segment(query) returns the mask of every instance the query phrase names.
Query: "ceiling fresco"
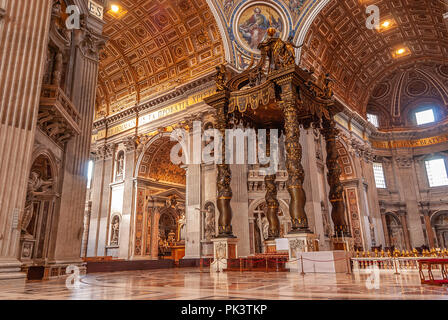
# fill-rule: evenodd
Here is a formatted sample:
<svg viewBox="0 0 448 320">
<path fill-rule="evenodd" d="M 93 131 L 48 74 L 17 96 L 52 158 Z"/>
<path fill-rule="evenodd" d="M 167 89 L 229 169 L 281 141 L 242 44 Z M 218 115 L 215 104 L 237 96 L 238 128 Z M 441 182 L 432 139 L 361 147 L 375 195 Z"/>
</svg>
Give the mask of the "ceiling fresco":
<svg viewBox="0 0 448 320">
<path fill-rule="evenodd" d="M 278 34 L 286 41 L 289 37 L 296 43 L 298 38 L 300 27 L 304 22 L 317 3 L 325 3 L 329 0 L 322 1 L 316 0 L 273 0 L 269 1 L 247 0 L 208 0 L 215 12 L 215 16 L 221 31 L 225 33 L 224 45 L 227 47 L 226 54 L 226 60 L 240 70 L 244 69 L 249 65 L 252 55 L 256 58 L 259 56 L 258 44 L 262 41 L 269 27 L 273 27 L 278 30 Z"/>
</svg>

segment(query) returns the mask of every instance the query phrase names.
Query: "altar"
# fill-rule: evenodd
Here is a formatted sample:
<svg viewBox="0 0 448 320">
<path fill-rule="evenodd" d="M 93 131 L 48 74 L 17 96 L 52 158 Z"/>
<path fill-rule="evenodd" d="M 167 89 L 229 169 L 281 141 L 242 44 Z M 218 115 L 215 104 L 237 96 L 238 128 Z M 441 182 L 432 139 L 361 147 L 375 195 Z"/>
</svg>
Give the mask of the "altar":
<svg viewBox="0 0 448 320">
<path fill-rule="evenodd" d="M 291 260 L 285 265 L 291 272 L 308 273 L 347 273 L 351 272 L 350 261 L 351 256 L 350 252 L 340 250 L 336 251 L 325 251 L 303 252 L 297 252 L 297 259 Z"/>
</svg>

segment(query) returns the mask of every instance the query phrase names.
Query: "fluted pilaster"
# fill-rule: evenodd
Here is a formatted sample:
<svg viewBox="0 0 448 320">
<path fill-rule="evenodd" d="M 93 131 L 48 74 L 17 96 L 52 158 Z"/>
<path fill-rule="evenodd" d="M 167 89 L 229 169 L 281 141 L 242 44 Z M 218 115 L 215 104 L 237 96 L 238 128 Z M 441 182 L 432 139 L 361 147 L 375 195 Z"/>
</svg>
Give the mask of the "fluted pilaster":
<svg viewBox="0 0 448 320">
<path fill-rule="evenodd" d="M 64 179 L 61 197 L 61 205 L 56 246 L 53 259 L 57 261 L 65 261 L 79 258 L 83 225 L 83 220 L 87 183 L 87 170 L 90 154 L 91 134 L 92 130 L 98 72 L 98 53 L 104 43 L 103 39 L 97 34 L 100 30 L 93 31 L 88 26 L 83 29 L 75 31 L 75 40 L 76 48 L 73 59 L 73 66 L 74 70 L 70 95 L 73 102 L 81 116 L 81 133 L 67 143 L 64 167 Z"/>
<path fill-rule="evenodd" d="M 19 240 L 20 234 L 18 226 L 24 207 L 28 176 L 35 131 L 38 106 L 43 76 L 43 70 L 50 19 L 52 0 L 31 1 L 27 0 L 0 0 L 0 7 L 4 9 L 0 23 L 0 170 L 0 278 L 8 278 L 7 274 L 2 274 L 2 269 L 7 270 L 12 277 L 20 265 L 17 259 L 19 247 Z"/>
</svg>

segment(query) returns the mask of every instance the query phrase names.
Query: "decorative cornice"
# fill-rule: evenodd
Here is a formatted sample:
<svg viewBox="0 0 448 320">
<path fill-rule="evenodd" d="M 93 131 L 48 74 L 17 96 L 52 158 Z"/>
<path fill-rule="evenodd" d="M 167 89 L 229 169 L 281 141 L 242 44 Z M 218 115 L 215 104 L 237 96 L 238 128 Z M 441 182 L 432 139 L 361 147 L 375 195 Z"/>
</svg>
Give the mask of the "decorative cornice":
<svg viewBox="0 0 448 320">
<path fill-rule="evenodd" d="M 153 98 L 140 104 L 124 110 L 116 114 L 99 119 L 94 122 L 94 129 L 100 128 L 114 123 L 128 117 L 131 118 L 137 115 L 142 115 L 154 109 L 164 103 L 167 103 L 188 93 L 192 93 L 194 91 L 199 91 L 207 87 L 212 87 L 214 84 L 214 73 L 211 73 L 178 87 L 159 96 Z"/>
<path fill-rule="evenodd" d="M 431 127 L 421 128 L 407 128 L 403 129 L 403 128 L 399 131 L 380 131 L 376 130 L 376 131 L 372 133 L 370 137 L 375 140 L 394 140 L 405 139 L 409 140 L 430 137 L 435 135 L 439 135 L 444 133 L 448 133 L 448 119 L 444 121 L 436 123 Z"/>
</svg>

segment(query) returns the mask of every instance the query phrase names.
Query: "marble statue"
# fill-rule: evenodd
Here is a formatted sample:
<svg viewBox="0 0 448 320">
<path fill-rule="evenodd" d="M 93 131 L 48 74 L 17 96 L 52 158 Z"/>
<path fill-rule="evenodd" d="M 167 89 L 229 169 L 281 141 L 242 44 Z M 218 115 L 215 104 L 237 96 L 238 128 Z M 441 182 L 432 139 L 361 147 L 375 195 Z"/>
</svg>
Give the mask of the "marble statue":
<svg viewBox="0 0 448 320">
<path fill-rule="evenodd" d="M 205 215 L 206 213 L 205 220 L 205 237 L 207 240 L 211 240 L 211 238 L 215 236 L 215 208 L 213 203 L 208 203 L 206 206 Z"/>
<path fill-rule="evenodd" d="M 120 220 L 118 216 L 115 216 L 113 219 L 112 224 L 111 243 L 111 245 L 118 245 L 119 237 Z"/>
</svg>

